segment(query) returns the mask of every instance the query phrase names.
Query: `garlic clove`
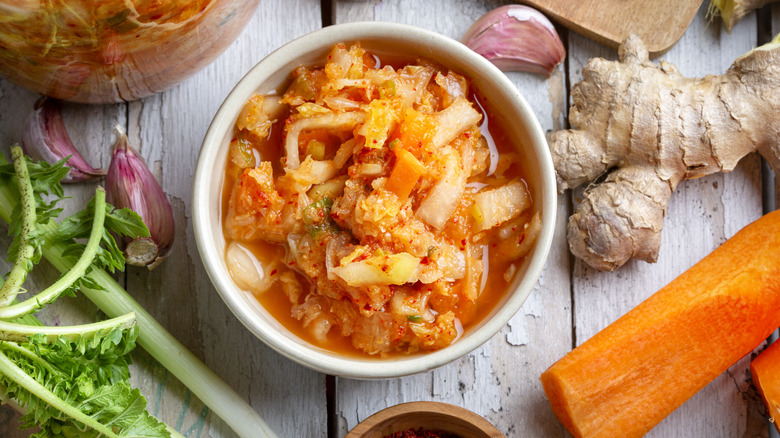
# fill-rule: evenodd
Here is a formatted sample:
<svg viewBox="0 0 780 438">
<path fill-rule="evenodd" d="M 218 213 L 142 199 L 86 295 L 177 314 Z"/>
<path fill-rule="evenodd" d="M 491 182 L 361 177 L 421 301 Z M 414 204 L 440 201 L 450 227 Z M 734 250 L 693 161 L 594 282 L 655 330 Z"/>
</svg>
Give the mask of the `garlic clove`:
<svg viewBox="0 0 780 438">
<path fill-rule="evenodd" d="M 535 73 L 550 77 L 554 69 L 565 57 L 565 49 L 552 23 L 540 12 L 530 7 L 519 5 L 506 5 L 490 11 L 475 22 L 467 31 L 462 40 L 464 44 L 490 61 L 503 71 L 521 71 Z"/>
<path fill-rule="evenodd" d="M 118 208 L 129 208 L 140 216 L 151 233 L 148 238 L 126 238 L 125 256 L 127 263 L 136 266 L 145 266 L 150 270 L 157 266 L 170 253 L 174 239 L 175 227 L 171 204 L 159 184 L 150 171 L 143 160 L 129 145 L 125 133 L 117 123 L 115 127 L 119 137 L 115 147 L 105 182 L 108 202 Z"/>
<path fill-rule="evenodd" d="M 22 135 L 22 146 L 26 154 L 36 160 L 43 160 L 52 164 L 70 156 L 66 164 L 70 169 L 69 174 L 61 181 L 66 182 L 77 182 L 100 177 L 106 174 L 106 169 L 96 169 L 89 164 L 75 148 L 66 130 L 61 113 L 61 105 L 59 101 L 42 96 L 36 103 L 33 110 L 24 123 Z"/>
</svg>

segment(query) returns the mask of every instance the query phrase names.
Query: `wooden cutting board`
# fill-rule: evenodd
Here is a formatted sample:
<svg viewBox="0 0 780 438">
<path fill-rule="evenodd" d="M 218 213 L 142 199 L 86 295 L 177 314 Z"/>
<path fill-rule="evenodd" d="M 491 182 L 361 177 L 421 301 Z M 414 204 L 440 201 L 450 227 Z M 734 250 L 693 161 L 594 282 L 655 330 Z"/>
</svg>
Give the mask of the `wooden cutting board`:
<svg viewBox="0 0 780 438">
<path fill-rule="evenodd" d="M 639 35 L 643 40 L 652 56 L 658 56 L 670 49 L 680 38 L 692 21 L 703 0 L 522 0 L 521 2 L 543 11 L 552 20 L 574 31 L 608 46 L 617 48 L 622 40 L 632 33 Z"/>
</svg>

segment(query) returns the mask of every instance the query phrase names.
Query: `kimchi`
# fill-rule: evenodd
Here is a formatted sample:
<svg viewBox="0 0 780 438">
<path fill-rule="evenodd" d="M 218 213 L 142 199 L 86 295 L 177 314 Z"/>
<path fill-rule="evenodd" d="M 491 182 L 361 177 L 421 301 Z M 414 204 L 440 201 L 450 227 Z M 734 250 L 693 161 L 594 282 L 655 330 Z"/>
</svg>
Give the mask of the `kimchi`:
<svg viewBox="0 0 780 438">
<path fill-rule="evenodd" d="M 238 117 L 229 150 L 224 226 L 227 241 L 226 262 L 238 287 L 253 292 L 261 302 L 287 302 L 278 318 L 295 321 L 309 340 L 327 349 L 334 338 L 346 338 L 355 349 L 371 355 L 403 354 L 441 349 L 454 342 L 468 326 L 477 322 L 507 289 L 540 230 L 540 219 L 523 176 L 521 154 L 504 138 L 486 132 L 487 116 L 466 76 L 424 59 L 387 62 L 358 45 L 337 44 L 323 66 L 295 68 L 287 89 L 277 95 L 254 95 L 246 103 Z"/>
</svg>

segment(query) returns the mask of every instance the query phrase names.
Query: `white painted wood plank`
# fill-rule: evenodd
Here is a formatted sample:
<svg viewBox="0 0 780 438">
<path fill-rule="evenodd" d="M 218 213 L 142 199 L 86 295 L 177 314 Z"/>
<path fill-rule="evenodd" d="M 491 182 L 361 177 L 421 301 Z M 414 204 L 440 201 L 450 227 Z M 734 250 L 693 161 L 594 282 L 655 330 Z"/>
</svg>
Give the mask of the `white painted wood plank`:
<svg viewBox="0 0 780 438">
<path fill-rule="evenodd" d="M 673 195 L 666 215 L 658 263 L 631 262 L 613 273 L 599 273 L 576 261 L 573 279 L 577 344 L 582 343 L 701 259 L 742 227 L 761 215 L 760 162 L 756 156 L 749 156 L 732 173 L 715 175 L 683 183 Z M 758 413 L 759 408 L 749 392 L 747 359 L 743 359 L 672 414 L 648 435 L 655 437 L 704 437 L 757 436 L 766 434 L 766 424 Z M 750 50 L 756 43 L 756 21 L 754 15 L 747 17 L 729 35 L 713 24 L 708 24 L 705 4 L 691 26 L 677 45 L 661 58 L 676 64 L 685 76 L 699 76 L 722 73 L 736 57 Z M 571 68 L 571 84 L 580 80 L 582 67 L 592 56 L 605 56 L 615 60 L 616 53 L 573 34 L 570 38 Z"/>
<path fill-rule="evenodd" d="M 279 436 L 324 437 L 326 420 L 325 376 L 306 369 L 278 355 L 248 332 L 226 307 L 211 284 L 203 268 L 195 243 L 190 210 L 192 178 L 200 145 L 213 115 L 232 88 L 250 68 L 272 51 L 290 40 L 321 27 L 319 0 L 262 0 L 254 16 L 236 42 L 211 65 L 173 89 L 129 105 L 129 135 L 156 173 L 173 206 L 177 224 L 176 245 L 169 259 L 153 272 L 132 267 L 128 274 L 128 288 L 157 319 L 229 384 L 251 403 Z M 226 425 L 214 415 L 207 415 L 204 425 L 202 404 L 193 400 L 188 413 L 182 415 L 180 405 L 190 403 L 190 394 L 153 361 L 148 361 L 144 374 L 167 380 L 161 403 L 156 400 L 163 417 L 173 419 L 183 425 L 182 430 L 191 430 L 190 437 L 233 437 Z"/>
<path fill-rule="evenodd" d="M 191 180 L 199 148 L 211 118 L 232 87 L 261 58 L 288 41 L 321 26 L 319 0 L 263 0 L 247 27 L 235 43 L 211 65 L 171 90 L 134 103 L 102 106 L 66 105 L 65 117 L 76 145 L 93 165 L 107 166 L 110 161 L 113 122 L 117 120 L 124 126 L 129 121 L 128 133 L 131 141 L 152 168 L 172 202 L 177 226 L 176 244 L 171 259 L 154 271 L 129 267 L 127 287 L 139 302 L 185 345 L 250 402 L 280 436 L 325 437 L 326 430 L 325 376 L 296 365 L 272 351 L 246 331 L 228 310 L 208 280 L 197 253 L 190 218 Z M 133 381 L 147 397 L 150 411 L 191 438 L 235 436 L 227 425 L 213 415 L 172 376 L 139 348 L 134 354 Z M 0 114 L 0 143 L 7 152 L 7 144 L 20 140 L 21 120 L 38 96 L 0 78 L 0 100 L 4 104 Z M 82 299 L 65 301 L 53 313 L 54 320 L 93 320 L 99 317 L 94 306 Z M 28 436 L 30 431 L 18 432 L 14 413 L 4 406 L 0 411 L 0 436 L 11 438 Z M 68 190 L 74 201 L 87 200 L 97 184 L 88 184 Z M 57 278 L 54 273 L 36 273 L 35 279 Z"/>
<path fill-rule="evenodd" d="M 389 406 L 408 401 L 435 400 L 462 406 L 484 416 L 508 436 L 563 436 L 565 432 L 549 410 L 538 376 L 551 363 L 571 348 L 572 338 L 568 254 L 563 234 L 558 232 L 547 266 L 538 285 L 522 308 L 504 329 L 483 346 L 465 357 L 431 372 L 402 378 L 378 381 L 362 381 L 338 378 L 337 410 L 339 431 L 342 435 L 368 416 Z M 458 39 L 475 20 L 502 2 L 486 1 L 435 1 L 419 2 L 404 0 L 360 1 L 335 1 L 334 11 L 337 23 L 364 20 L 392 21 L 415 25 Z M 563 123 L 564 97 L 564 72 L 560 67 L 550 80 L 524 73 L 508 74 L 532 106 L 545 131 L 560 128 Z M 565 212 L 559 214 L 557 230 L 563 231 L 566 205 L 565 198 L 561 196 L 558 208 Z"/>
<path fill-rule="evenodd" d="M 105 167 L 109 165 L 112 140 L 111 129 L 115 120 L 122 122 L 126 119 L 124 105 L 110 105 L 96 106 L 65 103 L 62 111 L 67 130 L 75 146 L 94 167 Z M 21 88 L 1 77 L 0 80 L 0 150 L 8 158 L 10 144 L 21 142 L 21 136 L 24 120 L 33 109 L 33 105 L 38 98 L 37 94 Z M 102 317 L 99 312 L 89 301 L 82 297 L 74 299 L 65 297 L 54 303 L 38 314 L 39 318 L 50 324 L 77 324 L 96 320 Z M 65 186 L 66 196 L 72 197 L 71 201 L 61 205 L 66 208 L 64 214 L 69 214 L 81 209 L 94 194 L 94 190 L 100 181 Z M 59 277 L 59 273 L 43 260 L 25 284 L 25 288 L 33 292 L 39 291 L 51 284 Z M 10 438 L 25 437 L 29 435 L 30 431 L 20 431 L 16 419 L 19 415 L 4 405 L 0 410 L 0 436 Z M 3 223 L 0 228 L 3 239 L 0 243 L 0 248 L 7 249 L 11 241 L 6 238 L 7 227 Z M 7 272 L 9 264 L 3 262 L 2 272 Z"/>
</svg>

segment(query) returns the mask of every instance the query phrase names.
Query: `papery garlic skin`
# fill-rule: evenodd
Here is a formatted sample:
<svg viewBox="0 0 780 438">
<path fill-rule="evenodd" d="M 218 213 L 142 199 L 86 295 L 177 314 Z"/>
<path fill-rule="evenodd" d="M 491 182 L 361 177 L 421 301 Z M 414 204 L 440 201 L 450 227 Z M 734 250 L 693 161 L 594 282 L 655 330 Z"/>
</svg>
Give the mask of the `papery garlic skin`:
<svg viewBox="0 0 780 438">
<path fill-rule="evenodd" d="M 55 163 L 69 156 L 67 163 L 70 170 L 67 176 L 61 182 L 77 182 L 104 176 L 107 170 L 97 169 L 88 164 L 76 149 L 67 132 L 61 114 L 61 105 L 59 101 L 50 98 L 42 97 L 35 103 L 33 111 L 25 120 L 22 135 L 22 147 L 27 155 L 36 160 L 43 160 L 51 164 Z"/>
<path fill-rule="evenodd" d="M 552 23 L 540 12 L 530 7 L 519 5 L 507 5 L 490 11 L 475 22 L 467 31 L 462 40 L 464 44 L 490 61 L 503 71 L 521 71 L 535 73 L 549 77 L 557 66 L 565 57 L 565 49 Z"/>
<path fill-rule="evenodd" d="M 175 227 L 172 207 L 166 195 L 146 165 L 142 157 L 138 156 L 128 143 L 126 135 L 119 125 L 115 125 L 119 138 L 116 144 L 105 182 L 108 202 L 118 208 L 129 208 L 140 216 L 149 230 L 150 236 L 146 238 L 126 239 L 125 255 L 127 263 L 136 266 L 145 266 L 150 270 L 157 266 L 170 253 L 175 235 Z"/>
</svg>

